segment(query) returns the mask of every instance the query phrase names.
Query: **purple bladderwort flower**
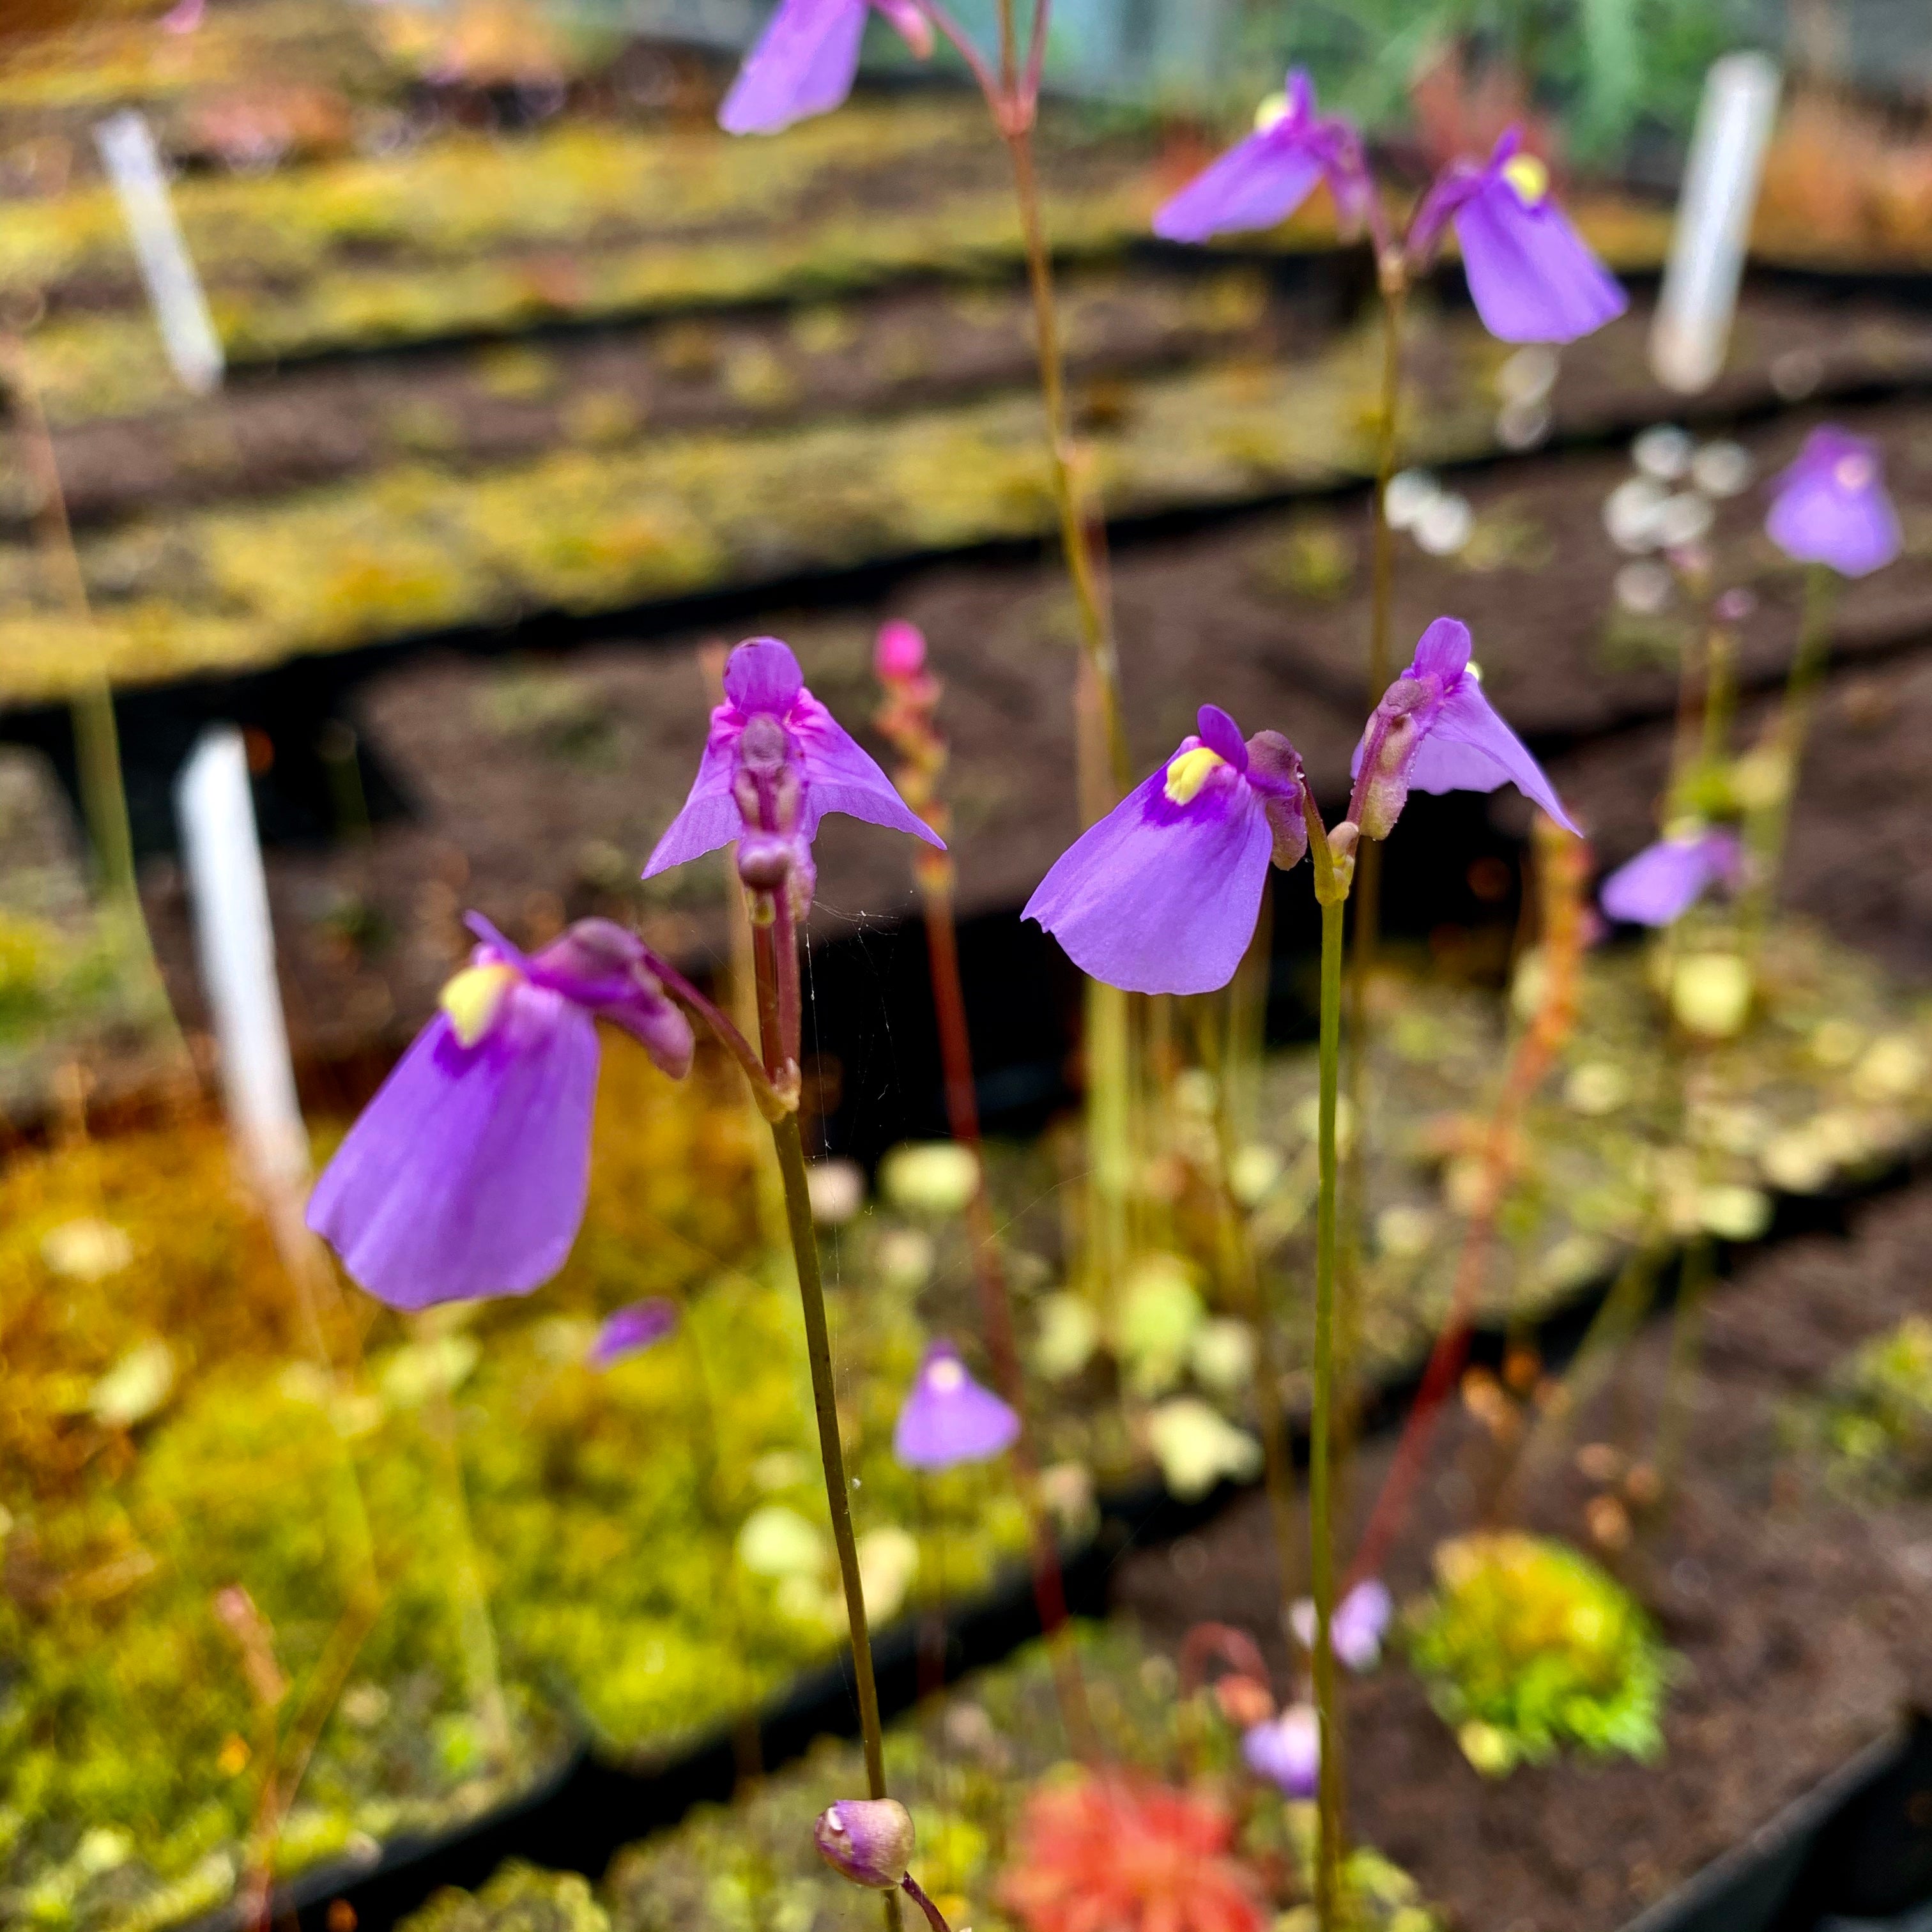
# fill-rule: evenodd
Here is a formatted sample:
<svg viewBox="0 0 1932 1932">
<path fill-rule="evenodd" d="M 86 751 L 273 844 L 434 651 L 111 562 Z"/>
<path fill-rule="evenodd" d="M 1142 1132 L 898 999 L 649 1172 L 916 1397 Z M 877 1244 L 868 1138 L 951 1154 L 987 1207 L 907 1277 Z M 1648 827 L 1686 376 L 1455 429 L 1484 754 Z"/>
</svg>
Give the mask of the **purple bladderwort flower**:
<svg viewBox="0 0 1932 1932">
<path fill-rule="evenodd" d="M 1358 228 L 1365 219 L 1373 191 L 1359 133 L 1345 120 L 1317 116 L 1311 82 L 1304 69 L 1290 70 L 1284 92 L 1262 103 L 1252 132 L 1163 205 L 1154 217 L 1154 231 L 1166 240 L 1202 243 L 1220 233 L 1269 229 L 1291 216 L 1324 178 L 1328 181 L 1343 226 Z"/>
<path fill-rule="evenodd" d="M 1301 760 L 1285 736 L 1266 730 L 1246 741 L 1228 714 L 1210 704 L 1198 712 L 1198 734 L 1185 738 L 1172 757 L 1060 856 L 1022 912 L 1052 933 L 1075 964 L 1093 978 L 1132 992 L 1189 994 L 1214 990 L 1228 983 L 1252 935 L 1269 863 L 1292 868 L 1307 850 Z"/>
<path fill-rule="evenodd" d="M 884 16 L 920 58 L 930 56 L 934 43 L 932 24 L 913 0 L 782 0 L 747 56 L 719 111 L 719 125 L 729 134 L 740 134 L 777 133 L 800 120 L 833 110 L 845 101 L 856 80 L 864 30 L 874 10 Z"/>
<path fill-rule="evenodd" d="M 881 770 L 804 686 L 795 655 L 779 640 L 761 638 L 741 644 L 731 654 L 723 674 L 726 701 L 712 712 L 706 749 L 687 801 L 656 847 L 643 873 L 646 879 L 737 840 L 739 873 L 754 892 L 788 889 L 795 916 L 802 918 L 816 882 L 811 848 L 821 817 L 833 812 L 908 832 L 943 850 L 944 842 L 908 807 Z"/>
<path fill-rule="evenodd" d="M 1776 481 L 1776 494 L 1766 524 L 1767 533 L 1786 554 L 1798 562 L 1824 564 L 1846 577 L 1864 576 L 1894 560 L 1900 553 L 1902 538 L 1897 514 L 1884 484 L 1882 454 L 1876 445 L 1831 424 L 1812 430 L 1796 458 Z"/>
<path fill-rule="evenodd" d="M 1336 1606 L 1330 1622 L 1330 1642 L 1335 1655 L 1347 1668 L 1359 1674 L 1373 1669 L 1380 1659 L 1382 1643 L 1393 1616 L 1393 1600 L 1385 1586 L 1378 1578 L 1369 1577 L 1354 1586 Z M 1316 1633 L 1316 1607 L 1312 1600 L 1303 1599 L 1294 1604 L 1291 1618 L 1294 1632 L 1305 1648 L 1312 1650 Z"/>
<path fill-rule="evenodd" d="M 664 992 L 654 956 L 634 936 L 607 920 L 582 920 L 533 956 L 525 955 L 474 913 L 467 921 L 480 940 L 470 964 L 443 988 L 438 1013 L 390 1074 L 316 1183 L 307 1208 L 308 1226 L 334 1246 L 352 1278 L 389 1306 L 413 1310 L 444 1301 L 528 1292 L 562 1266 L 582 1220 L 588 1186 L 590 1129 L 600 1054 L 595 1020 L 606 1019 L 633 1034 L 664 1072 L 680 1078 L 690 1067 L 694 1043 L 689 1022 Z"/>
<path fill-rule="evenodd" d="M 1742 874 L 1743 850 L 1738 838 L 1730 832 L 1716 830 L 1664 837 L 1610 874 L 1600 887 L 1598 900 L 1606 915 L 1621 922 L 1658 928 L 1671 925 L 1718 883 L 1734 890 Z"/>
<path fill-rule="evenodd" d="M 1298 1704 L 1288 1706 L 1276 1717 L 1249 1730 L 1242 1738 L 1242 1756 L 1251 1771 L 1273 1784 L 1288 1798 L 1304 1800 L 1315 1796 L 1318 1788 L 1321 1756 L 1318 1716 L 1312 1705 Z"/>
<path fill-rule="evenodd" d="M 1520 130 L 1512 128 L 1501 136 L 1486 165 L 1460 161 L 1445 171 L 1426 194 L 1412 225 L 1408 245 L 1408 259 L 1418 268 L 1432 258 L 1446 224 L 1454 225 L 1472 301 L 1486 328 L 1500 340 L 1563 344 L 1588 334 L 1624 311 L 1628 299 L 1552 199 L 1546 165 L 1522 148 Z"/>
<path fill-rule="evenodd" d="M 825 1809 L 816 1822 L 814 1834 L 817 1847 L 828 1864 L 851 1882 L 875 1890 L 890 1891 L 901 1886 L 916 1846 L 912 1817 L 904 1805 L 891 1799 L 841 1800 Z"/>
<path fill-rule="evenodd" d="M 1020 1419 L 1012 1407 L 972 1378 L 952 1344 L 939 1340 L 928 1346 L 896 1422 L 893 1454 L 903 1466 L 916 1469 L 940 1470 L 964 1462 L 991 1460 L 1010 1447 L 1019 1435 Z"/>
<path fill-rule="evenodd" d="M 674 1332 L 679 1320 L 676 1304 L 664 1298 L 650 1298 L 616 1310 L 604 1320 L 585 1358 L 587 1365 L 602 1370 L 650 1348 Z"/>
<path fill-rule="evenodd" d="M 1486 793 L 1510 782 L 1567 830 L 1578 831 L 1535 759 L 1488 702 L 1471 660 L 1471 633 L 1458 620 L 1441 616 L 1423 633 L 1411 665 L 1389 688 L 1372 714 L 1351 764 L 1356 782 L 1349 814 L 1369 838 L 1387 838 L 1413 788 L 1436 794 L 1457 790 Z"/>
</svg>

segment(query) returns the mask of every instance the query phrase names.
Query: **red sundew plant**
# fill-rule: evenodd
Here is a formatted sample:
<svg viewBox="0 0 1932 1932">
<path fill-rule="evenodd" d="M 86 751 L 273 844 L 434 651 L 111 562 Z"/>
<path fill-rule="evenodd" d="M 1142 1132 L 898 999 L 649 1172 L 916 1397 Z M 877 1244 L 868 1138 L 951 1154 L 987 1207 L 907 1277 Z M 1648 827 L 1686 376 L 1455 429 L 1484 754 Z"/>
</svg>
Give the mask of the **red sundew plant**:
<svg viewBox="0 0 1932 1932">
<path fill-rule="evenodd" d="M 1125 1778 L 1083 1774 L 1070 1782 L 1046 1784 L 1031 1795 L 1022 1820 L 1017 1852 L 999 1888 L 1001 1902 L 1030 1932 L 1261 1932 L 1268 1922 L 1259 1874 L 1234 1852 L 1235 1820 L 1216 1799 L 1203 1792 Z"/>
</svg>

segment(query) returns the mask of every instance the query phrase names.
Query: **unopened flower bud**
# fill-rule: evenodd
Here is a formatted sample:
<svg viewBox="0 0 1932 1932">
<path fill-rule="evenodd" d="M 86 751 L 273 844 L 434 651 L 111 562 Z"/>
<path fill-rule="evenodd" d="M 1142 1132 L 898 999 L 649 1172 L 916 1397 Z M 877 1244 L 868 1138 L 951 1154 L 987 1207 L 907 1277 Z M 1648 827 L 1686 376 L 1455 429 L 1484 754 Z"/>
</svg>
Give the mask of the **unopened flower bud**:
<svg viewBox="0 0 1932 1932">
<path fill-rule="evenodd" d="M 823 1858 L 843 1876 L 854 1884 L 880 1891 L 896 1889 L 907 1872 L 915 1845 L 912 1817 L 904 1805 L 890 1799 L 842 1801 L 828 1807 L 815 1822 L 814 1840 Z"/>
<path fill-rule="evenodd" d="M 916 626 L 898 620 L 884 624 L 878 634 L 874 650 L 874 672 L 881 681 L 888 682 L 914 678 L 926 670 L 928 649 L 924 635 Z"/>
</svg>

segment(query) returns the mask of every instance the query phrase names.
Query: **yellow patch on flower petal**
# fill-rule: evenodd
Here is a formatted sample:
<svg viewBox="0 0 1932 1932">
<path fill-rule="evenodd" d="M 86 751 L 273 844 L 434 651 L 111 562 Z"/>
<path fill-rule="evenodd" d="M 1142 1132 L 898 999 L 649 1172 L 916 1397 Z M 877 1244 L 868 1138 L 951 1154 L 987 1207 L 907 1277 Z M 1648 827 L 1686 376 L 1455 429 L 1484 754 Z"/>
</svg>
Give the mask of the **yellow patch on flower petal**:
<svg viewBox="0 0 1932 1932">
<path fill-rule="evenodd" d="M 1257 108 L 1254 119 L 1254 128 L 1256 132 L 1266 133 L 1286 118 L 1290 111 L 1288 99 L 1286 92 L 1278 92 L 1264 98 Z"/>
<path fill-rule="evenodd" d="M 1166 796 L 1172 803 L 1184 806 L 1196 799 L 1214 772 L 1227 763 L 1221 756 L 1205 746 L 1198 746 L 1177 754 L 1167 766 L 1164 788 Z"/>
<path fill-rule="evenodd" d="M 1505 163 L 1501 172 L 1526 206 L 1534 207 L 1544 200 L 1549 190 L 1550 182 L 1547 168 L 1540 159 L 1527 153 L 1518 152 Z"/>
<path fill-rule="evenodd" d="M 509 991 L 522 977 L 514 967 L 500 962 L 470 967 L 458 973 L 443 987 L 438 1004 L 451 1021 L 459 1042 L 466 1048 L 476 1046 L 490 1029 Z"/>
</svg>

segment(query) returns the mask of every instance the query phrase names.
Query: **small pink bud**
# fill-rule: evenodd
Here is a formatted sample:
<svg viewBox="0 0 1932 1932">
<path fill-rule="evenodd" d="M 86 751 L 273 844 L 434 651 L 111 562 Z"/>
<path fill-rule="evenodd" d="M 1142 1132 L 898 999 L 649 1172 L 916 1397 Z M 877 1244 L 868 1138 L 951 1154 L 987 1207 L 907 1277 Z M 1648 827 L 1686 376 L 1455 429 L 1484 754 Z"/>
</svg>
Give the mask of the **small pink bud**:
<svg viewBox="0 0 1932 1932">
<path fill-rule="evenodd" d="M 890 682 L 915 677 L 925 670 L 927 657 L 927 642 L 918 627 L 902 620 L 891 620 L 880 626 L 875 646 L 874 670 L 880 682 Z"/>
<path fill-rule="evenodd" d="M 914 1829 L 909 1811 L 896 1800 L 843 1800 L 829 1807 L 819 1817 L 814 1828 L 814 1840 L 819 1851 L 830 1864 L 854 1884 L 885 1892 L 898 1888 L 907 1871 L 914 1848 Z"/>
</svg>

